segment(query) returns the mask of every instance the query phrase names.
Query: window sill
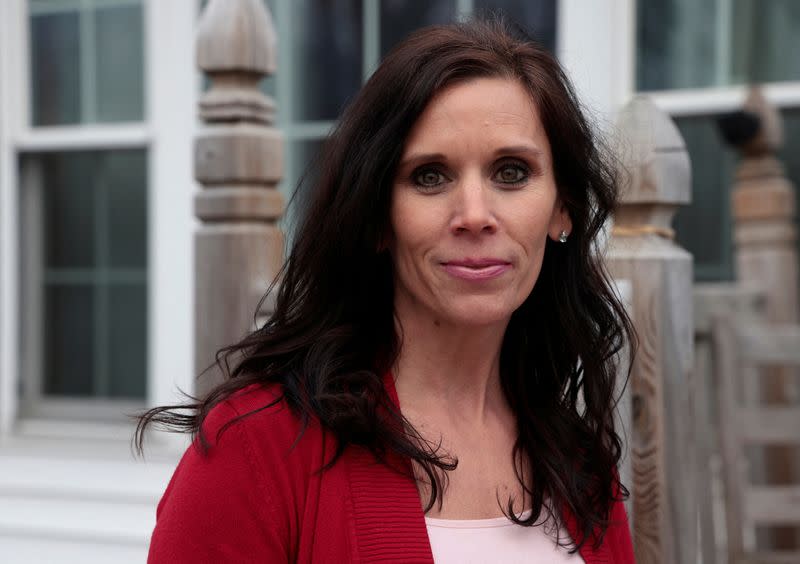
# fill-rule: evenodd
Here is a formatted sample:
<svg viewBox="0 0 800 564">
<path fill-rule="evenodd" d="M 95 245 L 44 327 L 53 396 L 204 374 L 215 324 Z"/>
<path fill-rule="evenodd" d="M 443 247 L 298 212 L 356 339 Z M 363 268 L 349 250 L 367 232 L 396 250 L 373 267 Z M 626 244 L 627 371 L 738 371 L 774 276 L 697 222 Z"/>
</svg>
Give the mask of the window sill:
<svg viewBox="0 0 800 564">
<path fill-rule="evenodd" d="M 56 456 L 71 459 L 125 461 L 136 464 L 142 460 L 135 456 L 132 441 L 135 429 L 135 423 L 111 423 L 99 424 L 95 422 L 51 419 L 25 418 L 18 421 L 9 435 L 0 439 L 0 457 L 6 454 L 14 454 L 38 456 Z M 189 436 L 161 432 L 155 433 L 151 432 L 146 436 L 144 461 L 169 463 L 174 466 L 189 443 Z"/>
</svg>

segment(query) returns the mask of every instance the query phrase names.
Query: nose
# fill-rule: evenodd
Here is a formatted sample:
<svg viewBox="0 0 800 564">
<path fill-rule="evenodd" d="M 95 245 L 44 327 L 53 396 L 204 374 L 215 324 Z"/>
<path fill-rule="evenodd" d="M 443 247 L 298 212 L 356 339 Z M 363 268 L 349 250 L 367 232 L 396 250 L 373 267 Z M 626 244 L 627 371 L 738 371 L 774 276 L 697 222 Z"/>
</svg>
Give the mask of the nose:
<svg viewBox="0 0 800 564">
<path fill-rule="evenodd" d="M 491 192 L 483 184 L 479 178 L 463 180 L 455 192 L 455 202 L 454 211 L 451 222 L 451 229 L 454 234 L 470 233 L 474 234 L 485 233 L 494 233 L 497 229 L 497 225 L 492 204 Z"/>
</svg>

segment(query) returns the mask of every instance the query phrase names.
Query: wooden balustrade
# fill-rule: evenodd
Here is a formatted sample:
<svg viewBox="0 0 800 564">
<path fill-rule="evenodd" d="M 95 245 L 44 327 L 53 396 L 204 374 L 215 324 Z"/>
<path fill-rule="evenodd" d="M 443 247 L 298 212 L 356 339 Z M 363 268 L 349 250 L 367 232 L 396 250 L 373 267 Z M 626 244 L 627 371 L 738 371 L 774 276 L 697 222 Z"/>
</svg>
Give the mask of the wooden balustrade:
<svg viewBox="0 0 800 564">
<path fill-rule="evenodd" d="M 195 364 L 198 375 L 211 365 L 219 348 L 235 342 L 254 328 L 254 316 L 256 305 L 279 270 L 283 259 L 283 236 L 276 223 L 283 213 L 284 203 L 277 186 L 283 171 L 283 139 L 274 127 L 275 103 L 259 89 L 259 80 L 275 71 L 275 35 L 270 14 L 261 0 L 210 0 L 202 14 L 197 42 L 197 63 L 211 83 L 199 102 L 200 116 L 204 123 L 195 143 L 195 176 L 202 188 L 195 198 L 195 213 L 200 222 L 195 238 Z M 215 368 L 205 372 L 198 382 L 196 393 L 201 395 L 221 379 L 221 372 Z"/>
<path fill-rule="evenodd" d="M 716 380 L 719 384 L 718 394 L 722 463 L 725 485 L 727 538 L 727 561 L 734 563 L 756 562 L 795 563 L 800 561 L 800 551 L 790 536 L 800 522 L 800 482 L 765 483 L 761 480 L 753 480 L 753 473 L 747 470 L 747 447 L 781 445 L 788 449 L 800 447 L 800 405 L 787 406 L 749 397 L 742 390 L 770 375 L 763 366 L 787 366 L 800 367 L 800 324 L 760 324 L 738 322 L 729 315 L 714 317 L 712 325 Z M 764 542 L 755 542 L 757 528 L 783 526 L 787 534 L 773 537 L 770 544 L 779 546 L 764 546 Z"/>
<path fill-rule="evenodd" d="M 735 283 L 703 283 L 694 285 L 694 322 L 695 348 L 692 381 L 695 444 L 698 458 L 697 472 L 698 486 L 698 507 L 700 519 L 700 547 L 703 564 L 716 564 L 727 552 L 721 545 L 723 539 L 718 539 L 717 531 L 725 521 L 725 505 L 721 485 L 725 468 L 721 459 L 719 403 L 720 383 L 717 379 L 717 359 L 711 350 L 714 346 L 712 328 L 714 318 L 722 314 L 730 316 L 738 323 L 747 324 L 761 323 L 765 318 L 764 312 L 765 300 L 762 290 Z M 756 397 L 752 391 L 744 391 L 744 397 L 751 398 Z M 758 382 L 749 383 L 751 390 Z"/>
<path fill-rule="evenodd" d="M 732 193 L 736 274 L 738 284 L 759 289 L 765 298 L 765 323 L 796 324 L 800 318 L 798 269 L 795 190 L 785 175 L 783 164 L 775 157 L 783 142 L 782 124 L 780 114 L 764 97 L 758 87 L 752 87 L 741 111 L 730 115 L 721 122 L 728 141 L 741 153 Z M 769 445 L 764 447 L 762 455 L 752 459 L 754 473 L 769 483 L 785 483 L 796 481 L 800 475 L 800 460 L 790 447 Z M 763 400 L 774 403 L 796 403 L 800 394 L 796 367 L 762 367 L 759 388 L 753 392 Z M 760 538 L 762 543 L 779 549 L 800 547 L 800 537 L 794 529 L 782 528 Z"/>
</svg>

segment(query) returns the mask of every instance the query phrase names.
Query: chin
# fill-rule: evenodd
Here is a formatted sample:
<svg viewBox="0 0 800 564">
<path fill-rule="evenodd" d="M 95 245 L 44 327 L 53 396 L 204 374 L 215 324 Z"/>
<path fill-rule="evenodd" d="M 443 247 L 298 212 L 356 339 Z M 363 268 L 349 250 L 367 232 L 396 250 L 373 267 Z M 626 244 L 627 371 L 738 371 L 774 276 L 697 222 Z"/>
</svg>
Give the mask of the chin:
<svg viewBox="0 0 800 564">
<path fill-rule="evenodd" d="M 455 304 L 443 316 L 456 325 L 471 326 L 506 325 L 518 305 L 504 303 L 490 302 L 484 299 L 482 300 L 470 300 L 465 303 Z"/>
</svg>

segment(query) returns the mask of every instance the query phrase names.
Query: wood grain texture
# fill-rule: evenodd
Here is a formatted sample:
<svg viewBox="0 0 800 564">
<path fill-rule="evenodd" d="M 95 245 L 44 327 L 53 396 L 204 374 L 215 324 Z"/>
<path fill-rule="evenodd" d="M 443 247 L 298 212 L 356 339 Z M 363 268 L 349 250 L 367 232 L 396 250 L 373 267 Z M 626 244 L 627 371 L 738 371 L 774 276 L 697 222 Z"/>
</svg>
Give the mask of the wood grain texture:
<svg viewBox="0 0 800 564">
<path fill-rule="evenodd" d="M 609 267 L 614 278 L 629 280 L 632 287 L 633 317 L 639 340 L 632 376 L 633 406 L 633 465 L 634 546 L 638 563 L 694 563 L 697 552 L 696 462 L 691 438 L 693 426 L 689 397 L 689 375 L 692 363 L 692 277 L 691 256 L 671 240 L 658 235 L 655 228 L 668 229 L 677 206 L 688 202 L 690 195 L 689 160 L 681 137 L 673 123 L 647 99 L 639 97 L 633 100 L 622 112 L 619 126 L 626 142 L 620 151 L 626 173 L 623 177 L 622 204 L 615 218 L 615 227 L 625 227 L 626 236 L 612 236 L 608 252 Z"/>
</svg>

